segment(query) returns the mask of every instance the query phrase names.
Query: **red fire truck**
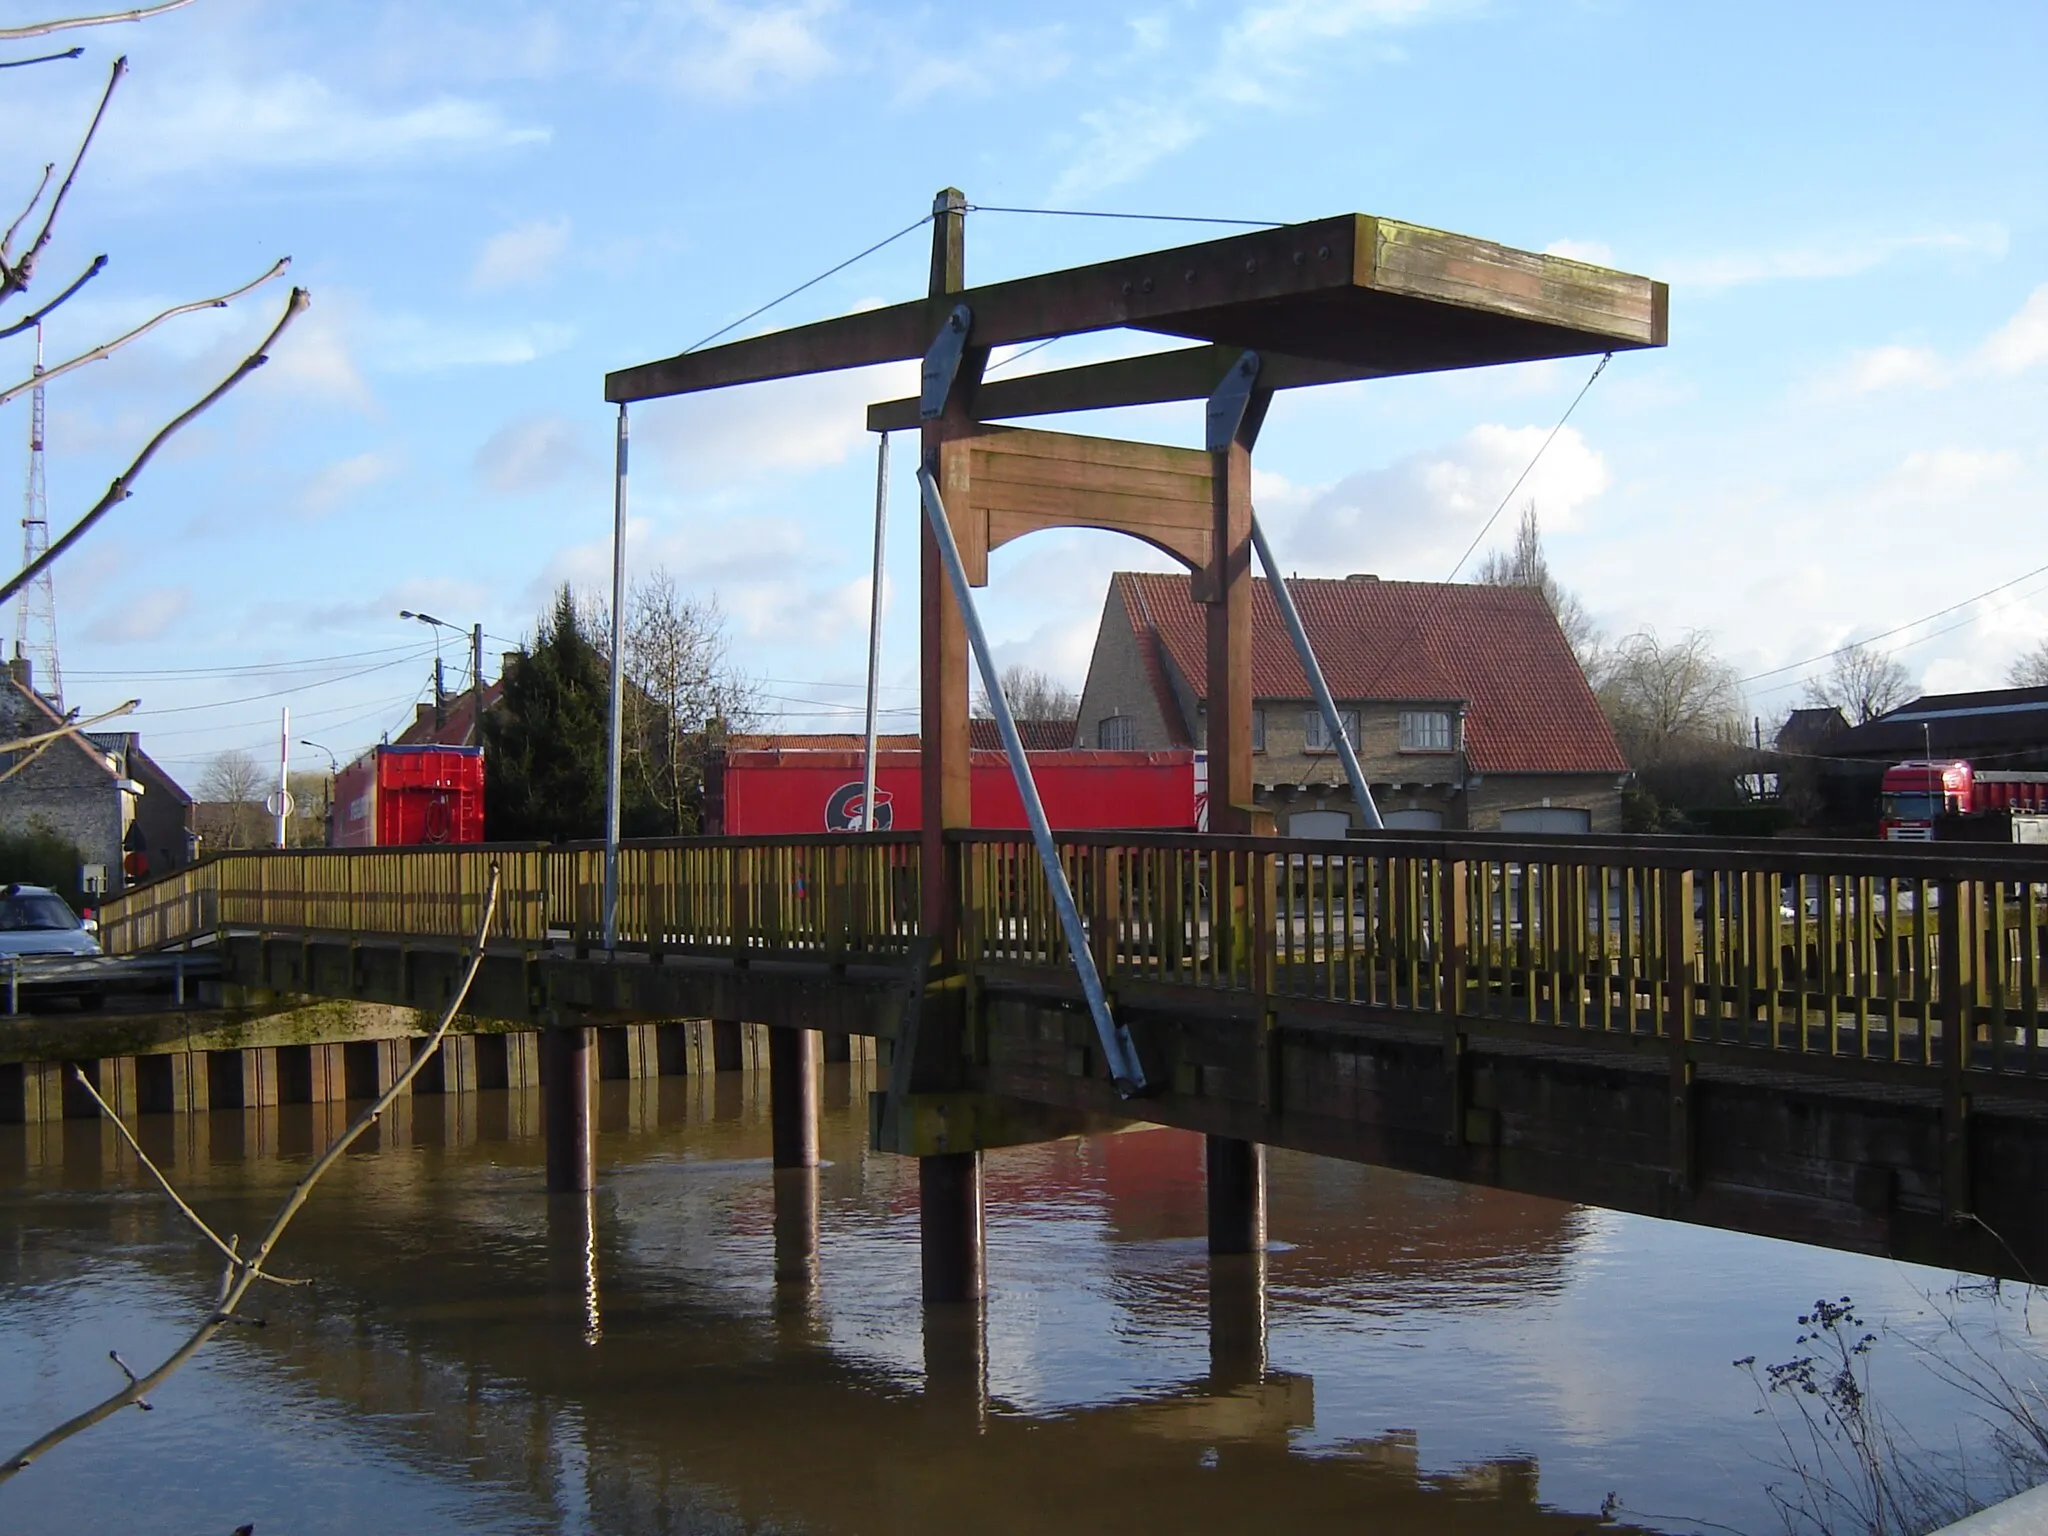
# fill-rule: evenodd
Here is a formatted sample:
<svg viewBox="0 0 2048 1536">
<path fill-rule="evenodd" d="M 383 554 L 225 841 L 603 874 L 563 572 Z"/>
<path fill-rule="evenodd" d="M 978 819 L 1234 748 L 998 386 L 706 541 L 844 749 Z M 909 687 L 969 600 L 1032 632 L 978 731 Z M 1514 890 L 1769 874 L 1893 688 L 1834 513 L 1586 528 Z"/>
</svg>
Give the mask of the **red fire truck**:
<svg viewBox="0 0 2048 1536">
<path fill-rule="evenodd" d="M 708 769 L 706 831 L 731 835 L 766 835 L 858 831 L 863 827 L 864 753 L 858 749 L 801 747 L 728 748 Z M 1065 750 L 1028 754 L 1048 822 L 1056 829 L 1195 829 L 1205 821 L 1206 763 L 1201 754 L 1183 749 L 1162 751 Z M 890 748 L 877 752 L 876 829 L 917 830 L 921 825 L 921 757 L 916 749 Z M 972 816 L 977 827 L 1018 830 L 1027 825 L 1008 759 L 998 750 L 971 753 Z"/>
<path fill-rule="evenodd" d="M 1961 831 L 1974 819 L 1997 817 L 2009 821 L 2015 816 L 2026 818 L 2048 812 L 2048 771 L 1977 771 L 1967 760 L 1907 761 L 1885 770 L 1881 786 L 1881 829 L 1885 840 L 1929 841 L 1954 834 L 1943 830 L 1945 825 Z M 2016 823 L 2011 830 L 2011 841 L 2033 841 Z"/>
<path fill-rule="evenodd" d="M 380 745 L 349 764 L 336 775 L 331 843 L 338 847 L 380 847 L 482 842 L 484 833 L 482 756 L 479 748 L 435 745 L 411 746 Z"/>
</svg>

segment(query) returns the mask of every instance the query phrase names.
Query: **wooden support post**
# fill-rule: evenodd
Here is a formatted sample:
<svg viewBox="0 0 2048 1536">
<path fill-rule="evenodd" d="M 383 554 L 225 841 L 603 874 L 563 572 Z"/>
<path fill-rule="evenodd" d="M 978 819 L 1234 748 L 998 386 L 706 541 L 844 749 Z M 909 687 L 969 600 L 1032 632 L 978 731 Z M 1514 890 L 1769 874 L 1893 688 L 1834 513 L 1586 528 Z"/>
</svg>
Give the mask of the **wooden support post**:
<svg viewBox="0 0 2048 1536">
<path fill-rule="evenodd" d="M 1967 907 L 1976 897 L 1975 883 L 1949 878 L 1939 882 L 1938 944 L 1939 997 L 1943 1058 L 1942 1145 L 1942 1188 L 1944 1215 L 1951 1221 L 1966 1219 L 1974 1210 L 1970 1163 L 1970 1098 L 1966 1080 L 1974 997 L 1970 950 L 1973 923 Z"/>
<path fill-rule="evenodd" d="M 1267 1222 L 1264 1147 L 1256 1143 L 1213 1135 L 1206 1137 L 1206 1172 L 1209 1252 L 1213 1255 L 1236 1255 L 1264 1252 L 1267 1240 Z"/>
<path fill-rule="evenodd" d="M 740 1071 L 744 1068 L 743 1047 L 743 1024 L 735 1020 L 714 1020 L 711 1027 L 712 1043 L 712 1069 L 717 1072 Z"/>
<path fill-rule="evenodd" d="M 1671 1185 L 1680 1193 L 1690 1193 L 1696 1182 L 1696 1129 L 1693 1111 L 1693 1063 L 1690 1050 L 1694 1008 L 1697 931 L 1693 912 L 1694 880 L 1692 871 L 1667 869 L 1661 872 L 1664 962 L 1662 1027 L 1668 1050 L 1670 1108 L 1669 1112 Z"/>
<path fill-rule="evenodd" d="M 1251 452 L 1271 399 L 1271 391 L 1254 389 L 1227 444 L 1211 443 L 1213 527 L 1207 568 L 1193 579 L 1205 606 L 1207 692 L 1205 736 L 1209 779 L 1209 830 L 1220 833 L 1251 833 L 1261 829 L 1252 776 L 1252 664 L 1253 581 Z"/>
<path fill-rule="evenodd" d="M 1467 1008 L 1467 979 L 1470 924 L 1468 869 L 1463 860 L 1444 863 L 1440 899 L 1439 969 L 1437 981 L 1437 998 L 1444 1039 L 1444 1059 L 1449 1101 L 1445 1137 L 1449 1146 L 1461 1146 L 1471 1139 L 1467 1123 L 1470 1104 L 1470 1074 L 1464 1018 Z"/>
<path fill-rule="evenodd" d="M 240 1052 L 241 1098 L 240 1107 L 246 1109 L 275 1107 L 279 1102 L 277 1050 L 273 1047 L 250 1047 Z"/>
<path fill-rule="evenodd" d="M 769 1029 L 769 1059 L 773 1156 L 775 1169 L 814 1168 L 818 1161 L 818 1136 L 819 1036 L 816 1030 L 778 1027 Z"/>
<path fill-rule="evenodd" d="M 65 1085 L 67 1073 L 63 1062 L 27 1062 L 23 1068 L 23 1118 L 25 1123 L 32 1124 L 60 1121 L 65 1117 Z"/>
<path fill-rule="evenodd" d="M 1213 1254 L 1209 1266 L 1209 1313 L 1210 1387 L 1221 1393 L 1262 1380 L 1267 1367 L 1266 1284 L 1266 1255 L 1260 1251 L 1240 1254 Z"/>
<path fill-rule="evenodd" d="M 310 1102 L 329 1103 L 345 1101 L 348 1096 L 345 1048 L 344 1044 L 316 1044 L 310 1047 Z"/>
<path fill-rule="evenodd" d="M 506 1035 L 506 1089 L 513 1091 L 530 1091 L 540 1085 L 540 1031 L 520 1031 Z"/>
<path fill-rule="evenodd" d="M 921 852 L 921 931 L 936 943 L 942 970 L 960 964 L 955 850 L 944 840 L 947 829 L 971 825 L 969 730 L 969 651 L 963 614 L 951 589 L 929 521 L 920 518 Z M 974 429 L 973 402 L 987 358 L 987 349 L 970 345 L 961 361 L 942 415 L 922 426 L 921 450 L 951 517 L 963 517 L 968 503 L 968 435 Z M 935 198 L 929 290 L 933 300 L 965 288 L 964 251 L 966 198 L 950 187 Z M 935 340 L 940 305 L 930 305 Z"/>
<path fill-rule="evenodd" d="M 543 1033 L 543 1057 L 544 1129 L 546 1141 L 547 1190 L 552 1193 L 584 1192 L 594 1187 L 594 1153 L 592 1115 L 592 1030 L 586 1026 L 550 1028 Z"/>
<path fill-rule="evenodd" d="M 976 1151 L 920 1157 L 920 1199 L 921 1261 L 923 1300 L 929 1304 L 981 1301 L 985 1294 L 985 1244 L 982 1152 Z"/>
</svg>

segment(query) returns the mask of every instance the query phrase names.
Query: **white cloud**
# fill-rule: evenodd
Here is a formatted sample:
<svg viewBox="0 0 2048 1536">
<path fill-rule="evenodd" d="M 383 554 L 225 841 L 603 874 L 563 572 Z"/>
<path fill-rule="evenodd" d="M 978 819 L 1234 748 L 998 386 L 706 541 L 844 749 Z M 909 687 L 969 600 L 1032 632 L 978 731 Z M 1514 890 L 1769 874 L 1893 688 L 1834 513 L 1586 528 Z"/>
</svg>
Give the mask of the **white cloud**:
<svg viewBox="0 0 2048 1536">
<path fill-rule="evenodd" d="M 299 72 L 259 80 L 205 79 L 157 88 L 142 109 L 110 116 L 107 128 L 109 160 L 123 176 L 139 178 L 186 171 L 364 165 L 426 154 L 471 153 L 545 143 L 548 129 L 513 124 L 489 103 L 448 96 L 422 104 L 384 110 L 340 94 L 315 77 Z"/>
<path fill-rule="evenodd" d="M 333 402 L 366 412 L 376 409 L 375 395 L 357 366 L 349 345 L 342 313 L 347 304 L 322 304 L 317 299 L 270 355 L 271 359 L 263 370 L 266 385 L 311 398 Z"/>
<path fill-rule="evenodd" d="M 819 24 L 838 7 L 833 0 L 803 0 L 790 4 L 753 5 L 720 0 L 688 0 L 666 13 L 670 32 L 669 71 L 676 83 L 692 93 L 721 100 L 749 100 L 778 89 L 803 84 L 833 69 L 838 61 Z"/>
<path fill-rule="evenodd" d="M 2020 475 L 2023 465 L 2019 454 L 2013 450 L 1983 451 L 1954 448 L 1912 451 L 1886 479 L 1886 487 L 1912 498 L 1930 501 L 1943 501 Z"/>
<path fill-rule="evenodd" d="M 1299 92 L 1299 80 L 1334 47 L 1371 34 L 1389 32 L 1470 9 L 1465 0 L 1266 0 L 1243 7 L 1216 35 L 1212 54 L 1196 68 L 1176 71 L 1160 62 L 1171 33 L 1162 17 L 1142 17 L 1132 23 L 1132 56 L 1144 60 L 1143 73 L 1159 85 L 1145 94 L 1126 96 L 1080 116 L 1081 144 L 1054 189 L 1058 197 L 1087 196 L 1132 179 L 1158 161 L 1188 147 L 1220 124 L 1222 111 L 1230 106 L 1284 109 Z"/>
<path fill-rule="evenodd" d="M 1275 553 L 1282 565 L 1305 574 L 1338 575 L 1367 572 L 1400 579 L 1442 580 L 1541 446 L 1548 429 L 1483 424 L 1446 447 L 1405 457 L 1388 466 L 1358 472 L 1325 489 L 1295 488 L 1263 474 L 1254 482 L 1262 513 L 1274 530 Z M 1569 426 L 1560 432 L 1514 494 L 1515 505 L 1534 500 L 1547 533 L 1572 530 L 1585 506 L 1608 489 L 1612 479 L 1604 457 Z M 1489 534 L 1491 544 L 1503 544 L 1513 533 L 1511 506 Z"/>
<path fill-rule="evenodd" d="M 331 511 L 363 489 L 399 474 L 404 460 L 397 454 L 372 450 L 330 463 L 312 477 L 300 499 L 303 510 L 310 515 L 319 516 Z"/>
<path fill-rule="evenodd" d="M 1555 241 L 1545 246 L 1544 253 L 1604 267 L 1613 267 L 1614 261 L 1610 245 L 1600 241 L 1585 241 L 1567 238 Z"/>
<path fill-rule="evenodd" d="M 1932 252 L 1997 260 L 2005 255 L 2009 240 L 2003 227 L 1985 226 L 1971 229 L 1773 249 L 1756 248 L 1670 261 L 1661 266 L 1658 275 L 1676 287 L 1709 292 L 1765 281 L 1825 279 L 1856 276 L 1904 254 Z"/>
<path fill-rule="evenodd" d="M 544 281 L 570 242 L 571 222 L 567 217 L 530 220 L 494 235 L 484 242 L 469 276 L 469 287 L 479 291 L 491 291 L 517 286 L 532 286 Z"/>
<path fill-rule="evenodd" d="M 511 422 L 492 435 L 477 452 L 474 469 L 488 489 L 504 495 L 530 494 L 557 486 L 584 457 L 575 424 L 564 416 L 528 416 Z"/>
<path fill-rule="evenodd" d="M 1828 383 L 1829 393 L 1865 394 L 1902 386 L 1933 387 L 1947 382 L 1952 374 L 1937 353 L 1930 349 L 1900 345 L 1886 345 L 1855 353 L 1842 372 Z"/>
<path fill-rule="evenodd" d="M 497 326 L 436 319 L 408 314 L 373 316 L 364 322 L 368 355 L 375 358 L 380 371 L 396 373 L 427 373 L 459 368 L 517 366 L 563 351 L 576 339 L 573 328 L 558 323 L 539 321 Z"/>
<path fill-rule="evenodd" d="M 725 485 L 838 464 L 868 438 L 864 410 L 869 403 L 916 393 L 916 364 L 898 364 L 809 376 L 649 403 L 634 410 L 634 438 L 648 444 L 664 470 L 680 478 L 682 490 L 709 483 Z"/>
<path fill-rule="evenodd" d="M 1987 339 L 1981 353 L 1983 363 L 1994 371 L 2003 374 L 2015 374 L 2048 359 L 2048 283 L 2034 289 L 2015 316 Z"/>
<path fill-rule="evenodd" d="M 1073 60 L 1063 44 L 1065 28 L 1055 25 L 1026 31 L 987 33 L 971 40 L 963 40 L 945 51 L 922 54 L 904 71 L 894 98 L 898 105 L 915 105 L 947 91 L 976 96 L 1042 85 L 1065 73 Z"/>
<path fill-rule="evenodd" d="M 100 615 L 88 628 L 88 636 L 95 641 L 111 644 L 143 643 L 160 639 L 189 609 L 192 597 L 191 588 L 181 585 L 151 588 Z"/>
</svg>

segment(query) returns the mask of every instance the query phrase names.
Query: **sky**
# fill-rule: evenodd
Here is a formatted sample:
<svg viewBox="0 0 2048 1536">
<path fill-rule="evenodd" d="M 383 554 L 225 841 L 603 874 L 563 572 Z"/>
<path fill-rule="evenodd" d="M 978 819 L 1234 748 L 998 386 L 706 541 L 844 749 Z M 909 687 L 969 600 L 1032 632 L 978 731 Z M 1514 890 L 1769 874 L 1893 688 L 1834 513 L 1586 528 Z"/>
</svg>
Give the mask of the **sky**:
<svg viewBox="0 0 2048 1536">
<path fill-rule="evenodd" d="M 989 206 L 1289 221 L 1360 211 L 1604 263 L 1670 283 L 1670 347 L 1617 355 L 1540 458 L 1592 358 L 1282 394 L 1260 438 L 1254 491 L 1281 563 L 1295 573 L 1443 580 L 1525 470 L 1528 478 L 1479 548 L 1507 543 L 1521 501 L 1535 500 L 1553 568 L 1609 633 L 1710 631 L 1768 726 L 1832 647 L 1875 636 L 1929 690 L 1999 685 L 2013 656 L 2048 635 L 2048 6 L 1620 0 L 1196 0 L 955 6 L 816 0 L 301 5 L 199 0 L 170 16 L 70 34 L 83 59 L 0 72 L 0 203 L 25 203 L 44 162 L 68 157 L 116 53 L 132 63 L 36 276 L 44 300 L 102 251 L 109 268 L 48 322 L 49 359 L 68 359 L 173 304 L 234 290 L 289 254 L 291 273 L 224 308 L 186 316 L 48 386 L 50 524 L 59 532 L 93 503 L 149 434 L 231 370 L 275 321 L 293 281 L 313 300 L 261 370 L 179 436 L 54 573 L 66 702 L 93 712 L 139 695 L 143 744 L 190 785 L 223 748 L 275 756 L 279 717 L 344 760 L 406 722 L 429 685 L 435 636 L 400 609 L 486 627 L 489 677 L 561 583 L 608 584 L 614 413 L 601 399 L 605 371 L 675 353 L 918 219 L 945 185 Z M 628 559 L 723 609 L 733 655 L 784 729 L 858 729 L 876 466 L 863 405 L 912 391 L 906 364 L 636 407 Z M 999 654 L 1080 685 L 1111 571 L 1166 567 L 1146 546 L 1105 533 L 1042 533 L 994 553 L 982 611 Z M 989 281 L 1227 233 L 1199 226 L 984 212 L 968 216 L 968 280 Z M 883 676 L 886 727 L 915 728 L 916 508 L 902 439 L 889 521 Z M 920 295 L 929 256 L 920 229 L 741 327 L 745 334 Z M 1199 403 L 1040 423 L 1198 447 Z M 27 396 L 0 407 L 0 493 L 24 483 Z M 1019 362 L 1021 372 L 1157 344 L 1103 335 L 1059 342 Z M 32 368 L 27 336 L 0 343 L 9 384 Z M 4 0 L 0 27 L 52 13 Z M 445 643 L 451 686 L 467 648 Z"/>
</svg>

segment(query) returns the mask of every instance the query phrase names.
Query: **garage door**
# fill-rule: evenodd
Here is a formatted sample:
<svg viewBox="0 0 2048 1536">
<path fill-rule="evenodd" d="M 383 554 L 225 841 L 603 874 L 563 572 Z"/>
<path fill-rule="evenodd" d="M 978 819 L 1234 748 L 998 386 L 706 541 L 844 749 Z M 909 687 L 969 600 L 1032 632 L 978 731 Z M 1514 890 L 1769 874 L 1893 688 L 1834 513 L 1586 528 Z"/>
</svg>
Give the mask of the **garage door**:
<svg viewBox="0 0 2048 1536">
<path fill-rule="evenodd" d="M 1292 837 L 1337 840 L 1345 838 L 1351 823 L 1348 813 L 1332 811 L 1307 811 L 1293 813 L 1288 820 L 1288 832 Z"/>
<path fill-rule="evenodd" d="M 1501 829 L 1506 832 L 1583 835 L 1590 833 L 1590 812 L 1584 809 L 1543 807 L 1506 810 L 1501 814 Z"/>
<path fill-rule="evenodd" d="M 1443 812 L 1432 809 L 1396 809 L 1383 812 L 1383 825 L 1390 830 L 1441 830 L 1443 823 Z"/>
</svg>

